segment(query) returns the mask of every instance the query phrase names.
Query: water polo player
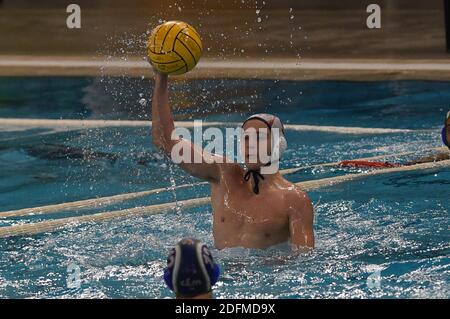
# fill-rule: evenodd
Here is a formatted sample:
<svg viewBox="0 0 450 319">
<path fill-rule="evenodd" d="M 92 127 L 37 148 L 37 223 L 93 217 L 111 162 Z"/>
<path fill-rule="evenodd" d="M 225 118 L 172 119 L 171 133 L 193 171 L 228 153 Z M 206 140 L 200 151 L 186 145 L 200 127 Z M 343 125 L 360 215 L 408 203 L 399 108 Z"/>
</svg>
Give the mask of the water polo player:
<svg viewBox="0 0 450 319">
<path fill-rule="evenodd" d="M 449 111 L 446 116 L 445 122 L 441 132 L 443 142 L 449 149 L 450 151 L 450 111 Z"/>
<path fill-rule="evenodd" d="M 175 294 L 177 298 L 190 299 L 213 299 L 212 288 L 217 281 L 220 275 L 220 268 L 215 262 L 208 248 L 198 240 L 189 238 L 182 240 L 171 250 L 167 260 L 167 266 L 164 270 L 164 280 L 166 284 Z"/>
<path fill-rule="evenodd" d="M 166 155 L 170 156 L 172 149 L 175 145 L 191 151 L 191 158 L 200 157 L 201 163 L 194 163 L 194 160 L 181 162 L 180 167 L 193 176 L 209 182 L 211 186 L 211 199 L 213 211 L 213 231 L 216 247 L 220 249 L 230 247 L 263 248 L 288 241 L 296 248 L 314 246 L 313 218 L 313 207 L 309 196 L 297 186 L 282 177 L 278 170 L 268 173 L 263 168 L 272 163 L 259 161 L 252 163 L 248 159 L 263 151 L 257 147 L 262 140 L 266 140 L 270 155 L 277 142 L 281 153 L 285 147 L 284 130 L 280 120 L 275 116 L 266 114 L 253 116 L 246 120 L 243 126 L 244 132 L 252 131 L 257 133 L 257 143 L 252 139 L 245 138 L 242 148 L 245 165 L 243 166 L 236 162 L 225 161 L 224 157 L 203 151 L 199 146 L 188 140 L 179 137 L 171 138 L 174 127 L 174 121 L 168 95 L 168 78 L 166 74 L 162 74 L 155 70 L 155 84 L 152 103 L 152 132 L 154 144 L 162 150 Z M 278 132 L 279 140 L 271 140 L 276 134 L 272 132 Z"/>
<path fill-rule="evenodd" d="M 450 159 L 450 152 L 440 152 L 440 153 L 422 158 L 419 159 L 408 163 L 410 165 L 431 162 L 435 162 Z M 450 111 L 449 111 L 446 116 L 441 132 L 441 136 L 443 144 L 450 150 Z"/>
</svg>

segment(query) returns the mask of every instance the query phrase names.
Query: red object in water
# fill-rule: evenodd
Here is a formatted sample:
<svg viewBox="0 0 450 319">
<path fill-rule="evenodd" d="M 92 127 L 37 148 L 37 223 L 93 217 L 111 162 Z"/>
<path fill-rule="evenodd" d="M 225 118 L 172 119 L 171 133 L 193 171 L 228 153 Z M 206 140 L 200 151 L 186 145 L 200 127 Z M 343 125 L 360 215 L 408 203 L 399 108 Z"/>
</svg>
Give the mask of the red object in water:
<svg viewBox="0 0 450 319">
<path fill-rule="evenodd" d="M 360 168 L 364 167 L 379 168 L 386 168 L 399 167 L 403 165 L 393 163 L 385 162 L 375 162 L 360 160 L 345 160 L 347 161 L 342 161 L 339 165 L 339 166 L 344 167 L 355 167 Z"/>
</svg>

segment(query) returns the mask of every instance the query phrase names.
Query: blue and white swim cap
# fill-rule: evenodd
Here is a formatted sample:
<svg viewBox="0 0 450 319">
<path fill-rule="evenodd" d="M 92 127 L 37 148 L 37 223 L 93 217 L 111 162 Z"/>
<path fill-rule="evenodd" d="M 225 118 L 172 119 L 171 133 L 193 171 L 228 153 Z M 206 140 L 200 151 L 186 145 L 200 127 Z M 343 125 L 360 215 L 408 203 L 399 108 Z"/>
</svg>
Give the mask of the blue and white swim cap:
<svg viewBox="0 0 450 319">
<path fill-rule="evenodd" d="M 447 114 L 444 124 L 444 128 L 443 126 L 441 133 L 443 144 L 450 148 L 450 143 L 447 139 L 447 121 L 449 120 L 450 116 L 450 110 Z"/>
<path fill-rule="evenodd" d="M 164 270 L 164 279 L 169 289 L 175 292 L 177 296 L 192 297 L 211 292 L 213 286 L 217 281 L 220 275 L 220 268 L 214 261 L 212 256 L 208 248 L 197 239 L 187 238 L 180 241 L 170 252 L 167 262 L 167 266 Z"/>
</svg>

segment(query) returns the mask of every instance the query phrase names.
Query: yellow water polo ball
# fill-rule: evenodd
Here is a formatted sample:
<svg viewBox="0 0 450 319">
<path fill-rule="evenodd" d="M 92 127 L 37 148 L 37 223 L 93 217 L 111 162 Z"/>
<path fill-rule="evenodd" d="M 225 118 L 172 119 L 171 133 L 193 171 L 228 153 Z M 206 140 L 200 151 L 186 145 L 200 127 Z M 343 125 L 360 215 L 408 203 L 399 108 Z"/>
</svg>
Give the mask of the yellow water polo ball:
<svg viewBox="0 0 450 319">
<path fill-rule="evenodd" d="M 147 47 L 149 59 L 153 66 L 159 71 L 163 73 L 175 75 L 183 74 L 193 69 L 199 61 L 203 50 L 201 40 L 197 31 L 187 23 L 179 21 L 169 21 L 156 27 L 149 36 Z"/>
</svg>

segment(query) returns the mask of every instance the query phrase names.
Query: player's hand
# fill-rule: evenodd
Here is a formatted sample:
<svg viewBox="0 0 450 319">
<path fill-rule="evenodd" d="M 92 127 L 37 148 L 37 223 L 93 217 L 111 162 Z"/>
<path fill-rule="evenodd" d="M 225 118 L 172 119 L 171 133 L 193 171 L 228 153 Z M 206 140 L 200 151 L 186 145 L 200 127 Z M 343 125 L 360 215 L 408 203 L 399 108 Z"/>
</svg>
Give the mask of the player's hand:
<svg viewBox="0 0 450 319">
<path fill-rule="evenodd" d="M 157 78 L 162 79 L 166 79 L 168 75 L 164 73 L 163 73 L 158 70 L 152 65 L 152 68 L 156 79 Z"/>
</svg>

